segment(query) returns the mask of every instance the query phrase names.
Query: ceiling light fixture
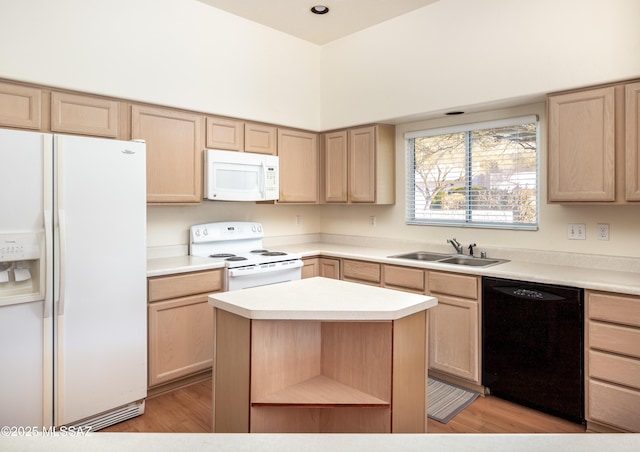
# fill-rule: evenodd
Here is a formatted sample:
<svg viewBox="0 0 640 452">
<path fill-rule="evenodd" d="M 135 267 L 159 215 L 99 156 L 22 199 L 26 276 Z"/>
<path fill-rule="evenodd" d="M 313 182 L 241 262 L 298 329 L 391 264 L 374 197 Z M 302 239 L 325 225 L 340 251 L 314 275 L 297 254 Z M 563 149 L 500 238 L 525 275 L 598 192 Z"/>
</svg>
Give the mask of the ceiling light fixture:
<svg viewBox="0 0 640 452">
<path fill-rule="evenodd" d="M 321 15 L 325 14 L 329 12 L 329 8 L 327 6 L 321 5 L 316 5 L 312 7 L 311 6 L 310 11 L 315 14 Z"/>
</svg>

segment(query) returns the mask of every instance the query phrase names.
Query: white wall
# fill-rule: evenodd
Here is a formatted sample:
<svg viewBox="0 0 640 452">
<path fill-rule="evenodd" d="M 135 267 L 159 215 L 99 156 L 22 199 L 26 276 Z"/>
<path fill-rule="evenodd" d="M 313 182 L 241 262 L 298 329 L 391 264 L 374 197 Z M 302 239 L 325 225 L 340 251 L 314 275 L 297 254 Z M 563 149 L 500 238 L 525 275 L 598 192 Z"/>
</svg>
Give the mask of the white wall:
<svg viewBox="0 0 640 452">
<path fill-rule="evenodd" d="M 320 47 L 216 9 L 194 0 L 0 0 L 0 77 L 188 109 L 315 130 L 319 129 Z"/>
<path fill-rule="evenodd" d="M 322 53 L 322 125 L 325 130 L 341 127 L 448 110 L 540 95 L 545 93 L 640 76 L 640 38 L 640 0 L 441 0 L 423 8 L 323 46 Z"/>
</svg>

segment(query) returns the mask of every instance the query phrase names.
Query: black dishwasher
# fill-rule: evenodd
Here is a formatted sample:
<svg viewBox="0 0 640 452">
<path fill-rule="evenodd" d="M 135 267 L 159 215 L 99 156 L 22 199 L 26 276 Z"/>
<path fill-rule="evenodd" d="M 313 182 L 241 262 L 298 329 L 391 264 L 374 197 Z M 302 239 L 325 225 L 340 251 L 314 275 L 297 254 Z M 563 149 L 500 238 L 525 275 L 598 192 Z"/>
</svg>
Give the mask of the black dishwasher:
<svg viewBox="0 0 640 452">
<path fill-rule="evenodd" d="M 578 423 L 584 423 L 584 405 L 583 290 L 571 287 L 524 282 L 488 277 L 483 277 L 482 320 L 482 384 L 494 395 Z"/>
</svg>

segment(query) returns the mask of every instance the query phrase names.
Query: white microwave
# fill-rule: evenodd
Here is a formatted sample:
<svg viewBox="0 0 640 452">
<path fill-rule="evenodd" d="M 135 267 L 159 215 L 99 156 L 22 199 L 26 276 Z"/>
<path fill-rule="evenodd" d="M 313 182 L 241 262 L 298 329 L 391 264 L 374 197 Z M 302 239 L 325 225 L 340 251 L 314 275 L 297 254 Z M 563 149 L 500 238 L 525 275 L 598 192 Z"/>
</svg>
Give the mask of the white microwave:
<svg viewBox="0 0 640 452">
<path fill-rule="evenodd" d="M 279 193 L 279 171 L 278 164 L 280 159 L 276 156 L 241 152 L 205 149 L 205 172 L 204 199 L 224 201 L 254 201 L 277 200 Z"/>
</svg>

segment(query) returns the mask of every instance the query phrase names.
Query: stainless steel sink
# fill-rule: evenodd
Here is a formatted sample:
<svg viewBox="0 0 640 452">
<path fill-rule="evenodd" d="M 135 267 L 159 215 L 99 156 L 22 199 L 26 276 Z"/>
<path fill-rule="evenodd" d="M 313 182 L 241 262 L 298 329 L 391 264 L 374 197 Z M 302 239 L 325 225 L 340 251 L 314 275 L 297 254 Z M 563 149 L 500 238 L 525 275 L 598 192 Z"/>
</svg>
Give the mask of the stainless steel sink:
<svg viewBox="0 0 640 452">
<path fill-rule="evenodd" d="M 486 267 L 503 263 L 508 262 L 508 260 L 483 258 L 470 256 L 445 254 L 422 251 L 418 251 L 390 256 L 390 258 L 397 258 L 441 263 L 448 264 L 469 266 L 478 267 Z"/>
<path fill-rule="evenodd" d="M 505 260 L 493 259 L 482 258 L 461 256 L 455 256 L 450 258 L 437 261 L 440 263 L 445 263 L 450 264 L 471 266 L 484 267 L 501 263 L 506 262 Z"/>
<path fill-rule="evenodd" d="M 450 257 L 450 255 L 444 254 L 421 251 L 416 251 L 418 252 L 414 252 L 403 254 L 396 255 L 388 257 L 393 258 L 397 258 L 417 260 L 424 261 L 438 261 Z"/>
</svg>

